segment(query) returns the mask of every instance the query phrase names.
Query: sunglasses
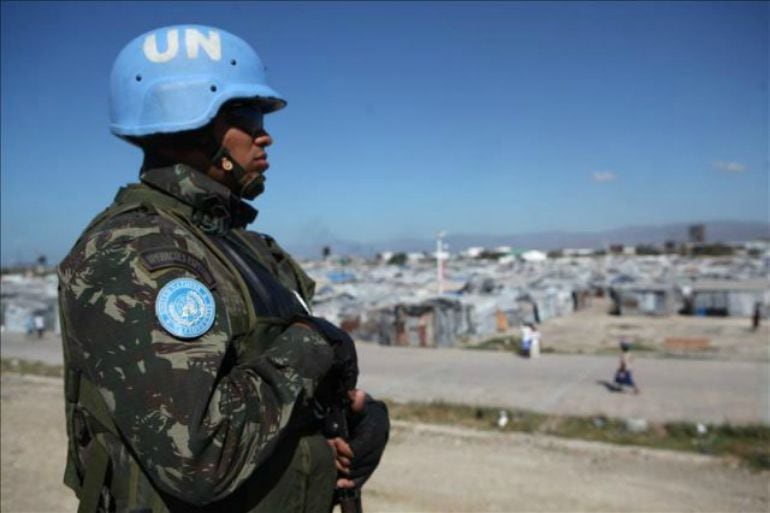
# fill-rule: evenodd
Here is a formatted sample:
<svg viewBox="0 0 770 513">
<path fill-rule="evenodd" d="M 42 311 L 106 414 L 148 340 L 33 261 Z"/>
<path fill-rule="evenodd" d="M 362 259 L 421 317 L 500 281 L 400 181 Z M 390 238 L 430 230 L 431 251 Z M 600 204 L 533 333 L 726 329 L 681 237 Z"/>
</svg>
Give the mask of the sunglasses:
<svg viewBox="0 0 770 513">
<path fill-rule="evenodd" d="M 252 138 L 256 138 L 264 129 L 264 115 L 258 106 L 252 105 L 237 105 L 228 109 L 226 113 L 226 119 L 229 124 L 249 134 Z"/>
</svg>

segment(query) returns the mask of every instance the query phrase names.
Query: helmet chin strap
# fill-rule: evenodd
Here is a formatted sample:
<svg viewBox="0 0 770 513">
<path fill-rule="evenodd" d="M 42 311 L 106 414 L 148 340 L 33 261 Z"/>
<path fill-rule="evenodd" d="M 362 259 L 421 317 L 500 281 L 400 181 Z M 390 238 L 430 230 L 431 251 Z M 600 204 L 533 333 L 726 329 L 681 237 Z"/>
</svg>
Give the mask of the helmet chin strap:
<svg viewBox="0 0 770 513">
<path fill-rule="evenodd" d="M 244 199 L 251 200 L 260 195 L 264 190 L 264 179 L 262 175 L 258 173 L 254 173 L 250 176 L 238 163 L 224 146 L 220 146 L 217 151 L 211 159 L 213 165 L 232 175 L 235 179 L 239 186 L 238 196 Z"/>
</svg>

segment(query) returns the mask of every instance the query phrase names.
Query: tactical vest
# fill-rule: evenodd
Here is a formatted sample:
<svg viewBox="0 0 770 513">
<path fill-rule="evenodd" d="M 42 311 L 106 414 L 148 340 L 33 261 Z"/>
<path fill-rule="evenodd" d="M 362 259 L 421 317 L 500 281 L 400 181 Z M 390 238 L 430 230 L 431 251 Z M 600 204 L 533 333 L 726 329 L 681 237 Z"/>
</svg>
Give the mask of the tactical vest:
<svg viewBox="0 0 770 513">
<path fill-rule="evenodd" d="M 69 350 L 67 321 L 62 311 L 61 320 L 65 374 L 66 422 L 69 441 L 64 483 L 74 490 L 80 502 L 78 513 L 110 512 L 114 510 L 113 496 L 121 496 L 130 513 L 167 513 L 171 511 L 242 511 L 243 497 L 225 498 L 215 504 L 200 508 L 184 504 L 158 490 L 147 476 L 117 428 L 96 386 L 83 371 L 83 367 Z M 295 314 L 304 313 L 304 301 L 312 296 L 314 284 L 294 261 L 269 238 L 263 235 L 263 244 L 239 230 L 232 230 L 223 239 L 207 234 L 193 222 L 193 208 L 171 197 L 142 185 L 131 185 L 121 189 L 112 205 L 94 219 L 80 236 L 78 243 L 96 227 L 118 216 L 139 210 L 165 218 L 205 245 L 229 271 L 237 282 L 239 291 L 248 308 L 246 315 L 235 321 L 242 324 L 249 335 L 245 342 L 251 351 L 264 351 L 288 325 Z"/>
</svg>

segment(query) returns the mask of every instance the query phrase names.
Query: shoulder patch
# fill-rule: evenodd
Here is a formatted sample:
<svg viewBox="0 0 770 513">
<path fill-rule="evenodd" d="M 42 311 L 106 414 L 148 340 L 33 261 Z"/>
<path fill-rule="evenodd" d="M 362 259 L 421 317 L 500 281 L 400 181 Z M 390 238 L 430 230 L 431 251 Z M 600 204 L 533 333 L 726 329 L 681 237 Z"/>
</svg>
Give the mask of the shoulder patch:
<svg viewBox="0 0 770 513">
<path fill-rule="evenodd" d="M 169 282 L 161 288 L 156 299 L 155 306 L 156 315 L 162 327 L 169 333 L 177 338 L 188 339 L 196 338 L 206 333 L 213 325 L 216 314 L 216 307 L 213 295 L 203 283 L 191 278 L 177 278 Z"/>
<path fill-rule="evenodd" d="M 177 248 L 160 248 L 143 251 L 139 256 L 145 267 L 151 271 L 169 267 L 182 267 L 192 272 L 201 278 L 205 282 L 208 287 L 212 289 L 216 288 L 216 283 L 212 274 L 206 266 L 200 259 L 188 252 Z"/>
</svg>

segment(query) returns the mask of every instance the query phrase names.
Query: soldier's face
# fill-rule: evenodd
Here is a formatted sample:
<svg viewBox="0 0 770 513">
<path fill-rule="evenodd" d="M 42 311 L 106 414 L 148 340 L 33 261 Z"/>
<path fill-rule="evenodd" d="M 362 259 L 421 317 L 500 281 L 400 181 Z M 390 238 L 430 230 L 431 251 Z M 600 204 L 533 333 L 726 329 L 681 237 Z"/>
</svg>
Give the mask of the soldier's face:
<svg viewBox="0 0 770 513">
<path fill-rule="evenodd" d="M 216 129 L 222 134 L 221 139 L 223 145 L 230 153 L 236 162 L 249 174 L 262 174 L 269 168 L 268 155 L 265 149 L 273 143 L 271 136 L 263 129 L 261 122 L 261 115 L 257 112 L 253 113 L 253 118 L 249 116 L 248 112 L 242 112 L 237 116 L 230 115 L 223 113 L 218 116 L 216 122 Z"/>
</svg>

